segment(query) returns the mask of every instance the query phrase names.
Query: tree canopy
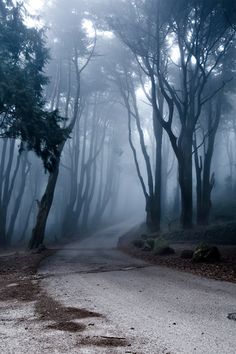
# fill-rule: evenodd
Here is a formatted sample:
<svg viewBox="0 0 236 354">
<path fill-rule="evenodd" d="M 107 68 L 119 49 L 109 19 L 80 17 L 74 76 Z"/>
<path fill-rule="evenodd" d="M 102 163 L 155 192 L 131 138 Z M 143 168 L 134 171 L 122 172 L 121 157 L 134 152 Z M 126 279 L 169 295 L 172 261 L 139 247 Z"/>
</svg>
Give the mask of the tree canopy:
<svg viewBox="0 0 236 354">
<path fill-rule="evenodd" d="M 57 111 L 47 112 L 44 96 L 44 87 L 47 83 L 48 79 L 44 73 L 44 68 L 49 58 L 49 53 L 45 43 L 45 34 L 43 29 L 32 28 L 28 28 L 24 20 L 27 15 L 23 6 L 18 4 L 15 6 L 11 0 L 4 0 L 0 2 L 0 131 L 1 137 L 19 139 L 24 142 L 27 148 L 33 151 L 42 158 L 44 165 L 47 170 L 52 170 L 58 154 L 58 147 L 63 140 L 67 131 L 60 126 L 63 120 L 59 115 Z"/>
</svg>

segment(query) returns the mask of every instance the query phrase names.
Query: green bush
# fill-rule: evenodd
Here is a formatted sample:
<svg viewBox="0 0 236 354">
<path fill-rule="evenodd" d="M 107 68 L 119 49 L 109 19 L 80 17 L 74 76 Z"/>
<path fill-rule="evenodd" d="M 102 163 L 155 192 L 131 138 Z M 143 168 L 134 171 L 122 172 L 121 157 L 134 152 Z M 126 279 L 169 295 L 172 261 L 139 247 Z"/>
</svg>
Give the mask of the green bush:
<svg viewBox="0 0 236 354">
<path fill-rule="evenodd" d="M 170 255 L 175 253 L 174 249 L 172 249 L 169 245 L 168 241 L 163 237 L 160 237 L 155 240 L 154 250 L 154 254 L 157 255 L 161 255 L 159 256 L 166 255 Z"/>
<path fill-rule="evenodd" d="M 168 242 L 165 238 L 161 237 L 160 237 L 156 239 L 155 242 L 154 246 L 153 250 L 154 248 L 154 253 L 158 253 L 159 250 L 164 248 L 169 247 L 169 243 Z"/>
<path fill-rule="evenodd" d="M 149 249 L 153 250 L 155 246 L 155 240 L 153 239 L 147 239 L 146 242 L 146 244 L 151 248 Z"/>
</svg>

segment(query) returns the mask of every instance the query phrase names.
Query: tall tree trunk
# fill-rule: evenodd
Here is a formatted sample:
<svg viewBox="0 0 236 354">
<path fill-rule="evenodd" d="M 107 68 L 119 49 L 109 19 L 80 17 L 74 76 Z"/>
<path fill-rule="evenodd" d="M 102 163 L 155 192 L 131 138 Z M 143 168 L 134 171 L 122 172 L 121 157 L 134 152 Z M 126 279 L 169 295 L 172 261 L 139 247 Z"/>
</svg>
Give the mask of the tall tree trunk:
<svg viewBox="0 0 236 354">
<path fill-rule="evenodd" d="M 179 161 L 179 181 L 181 192 L 181 204 L 182 208 L 181 219 L 181 224 L 184 229 L 192 228 L 193 224 L 193 208 L 192 173 L 192 135 L 190 132 L 186 132 L 182 138 L 181 147 L 181 155 Z"/>
<path fill-rule="evenodd" d="M 47 220 L 52 204 L 56 185 L 58 177 L 59 171 L 60 158 L 58 160 L 53 171 L 49 175 L 48 181 L 45 192 L 40 202 L 39 203 L 39 210 L 38 212 L 36 224 L 33 230 L 31 239 L 29 243 L 29 248 L 32 249 L 37 248 L 42 244 L 43 244 L 44 239 Z M 61 152 L 63 148 L 62 146 L 61 150 Z"/>
<path fill-rule="evenodd" d="M 7 244 L 6 233 L 6 229 L 7 213 L 6 209 L 3 204 L 0 208 L 0 248 L 5 248 Z"/>
<path fill-rule="evenodd" d="M 160 230 L 161 206 L 161 151 L 158 147 L 162 146 L 162 129 L 163 128 L 159 129 L 159 123 L 156 117 L 156 112 L 153 111 L 153 118 L 154 130 L 156 141 L 156 160 L 155 181 L 154 181 L 151 163 L 149 155 L 147 151 L 143 129 L 142 129 L 140 116 L 138 108 L 135 90 L 131 81 L 127 88 L 130 93 L 127 95 L 121 84 L 119 88 L 124 101 L 124 103 L 127 109 L 128 116 L 129 141 L 134 157 L 135 165 L 145 198 L 146 204 L 146 222 L 148 227 L 153 230 Z M 140 145 L 143 156 L 145 162 L 147 177 L 147 189 L 143 178 L 137 157 L 137 152 L 133 143 L 132 138 L 132 129 L 131 120 L 132 116 L 135 120 L 138 132 Z M 129 95 L 131 95 L 132 101 L 129 100 Z M 131 102 L 133 104 L 131 109 Z"/>
<path fill-rule="evenodd" d="M 93 224 L 99 225 L 98 224 L 100 223 L 101 217 L 100 218 L 101 212 L 102 198 L 102 194 L 104 186 L 103 176 L 104 174 L 104 145 L 101 152 L 100 170 L 98 188 L 98 192 L 96 204 L 93 219 Z"/>
<path fill-rule="evenodd" d="M 196 192 L 197 212 L 197 223 L 198 225 L 201 223 L 202 203 L 202 168 L 203 170 L 202 161 L 202 156 L 199 156 L 198 148 L 197 143 L 197 136 L 195 131 L 193 144 L 194 152 L 194 159 L 196 175 Z"/>
<path fill-rule="evenodd" d="M 27 176 L 29 172 L 29 166 L 27 169 L 27 152 L 23 152 L 25 156 L 19 155 L 18 158 L 19 162 L 21 158 L 22 163 L 21 170 L 21 181 L 18 190 L 18 194 L 14 202 L 14 206 L 12 211 L 8 228 L 7 233 L 7 241 L 8 245 L 11 245 L 16 222 L 20 208 L 24 193 L 27 179 Z M 17 164 L 17 171 L 19 167 L 17 162 Z"/>
<path fill-rule="evenodd" d="M 19 164 L 19 158 L 12 176 L 11 175 L 14 157 L 15 147 L 15 140 L 9 140 L 9 149 L 8 162 L 4 171 L 4 167 L 5 156 L 2 160 L 3 164 L 1 167 L 2 171 L 4 172 L 2 176 L 1 185 L 0 205 L 0 247 L 6 247 L 7 243 L 7 234 L 6 236 L 7 228 L 7 215 L 8 209 L 12 194 L 18 170 Z"/>
<path fill-rule="evenodd" d="M 178 175 L 176 179 L 176 186 L 174 192 L 173 208 L 172 213 L 174 219 L 175 219 L 180 216 L 179 215 L 181 205 L 180 188 L 178 178 L 179 180 L 179 174 L 177 169 L 177 175 Z"/>
<path fill-rule="evenodd" d="M 200 184 L 201 182 L 201 196 L 199 192 L 197 204 L 200 205 L 200 209 L 198 211 L 197 220 L 199 225 L 207 225 L 209 224 L 211 205 L 212 207 L 211 198 L 211 193 L 215 183 L 215 178 L 214 173 L 211 173 L 211 165 L 214 149 L 216 134 L 218 129 L 221 116 L 222 106 L 222 95 L 217 101 L 215 112 L 213 112 L 212 102 L 209 102 L 208 107 L 208 130 L 207 132 L 208 136 L 207 140 L 207 144 L 205 144 L 205 148 L 203 168 L 202 179 L 197 183 Z"/>
<path fill-rule="evenodd" d="M 18 239 L 18 243 L 20 244 L 24 242 L 26 238 L 26 232 L 29 226 L 30 217 L 33 209 L 34 204 L 36 199 L 36 195 L 33 196 L 35 197 L 33 197 L 27 213 L 26 216 L 24 226 L 22 230 L 22 232 L 20 238 Z"/>
<path fill-rule="evenodd" d="M 153 118 L 154 132 L 156 144 L 156 151 L 155 178 L 155 182 L 153 208 L 153 226 L 156 231 L 160 231 L 162 212 L 162 205 L 161 200 L 162 202 L 162 152 L 163 132 L 163 128 L 160 122 L 156 116 L 155 117 L 155 112 L 153 109 Z M 160 95 L 159 99 L 160 111 L 163 112 L 163 100 Z"/>
<path fill-rule="evenodd" d="M 1 160 L 0 167 L 0 248 L 4 248 L 6 245 L 6 211 L 3 204 L 3 196 L 2 198 L 4 191 L 4 176 L 5 164 L 7 148 L 7 139 L 4 139 L 3 144 Z"/>
</svg>

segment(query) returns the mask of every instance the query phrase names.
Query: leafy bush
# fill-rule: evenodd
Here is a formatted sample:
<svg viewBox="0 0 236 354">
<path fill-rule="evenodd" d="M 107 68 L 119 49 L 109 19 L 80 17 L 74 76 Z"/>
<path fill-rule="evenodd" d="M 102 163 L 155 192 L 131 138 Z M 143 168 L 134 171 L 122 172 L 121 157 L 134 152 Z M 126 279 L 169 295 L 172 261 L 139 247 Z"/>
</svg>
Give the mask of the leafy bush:
<svg viewBox="0 0 236 354">
<path fill-rule="evenodd" d="M 154 254 L 157 255 L 168 255 L 173 254 L 175 253 L 174 249 L 172 249 L 169 245 L 168 241 L 165 238 L 161 237 L 160 237 L 155 240 L 154 250 Z"/>
<path fill-rule="evenodd" d="M 153 239 L 147 239 L 146 242 L 146 244 L 151 248 L 149 249 L 153 250 L 155 246 L 155 240 Z"/>
<path fill-rule="evenodd" d="M 168 242 L 165 238 L 161 237 L 160 237 L 155 240 L 154 249 L 154 253 L 157 253 L 159 249 L 166 248 L 164 247 L 169 247 L 169 243 Z"/>
</svg>

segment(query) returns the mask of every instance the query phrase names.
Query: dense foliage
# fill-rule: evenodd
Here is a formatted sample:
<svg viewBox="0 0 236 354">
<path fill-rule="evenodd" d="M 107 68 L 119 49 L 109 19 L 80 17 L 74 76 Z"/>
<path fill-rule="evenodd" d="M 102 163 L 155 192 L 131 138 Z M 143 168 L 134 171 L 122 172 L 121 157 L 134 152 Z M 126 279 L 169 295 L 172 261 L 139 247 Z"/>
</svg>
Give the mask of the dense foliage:
<svg viewBox="0 0 236 354">
<path fill-rule="evenodd" d="M 60 123 L 64 120 L 59 116 L 57 111 L 49 112 L 45 109 L 45 102 L 43 96 L 44 85 L 47 84 L 48 80 L 43 71 L 49 57 L 48 51 L 45 45 L 44 30 L 33 28 L 28 28 L 24 21 L 25 11 L 21 5 L 14 6 L 12 1 L 5 0 L 0 2 L 0 131 L 1 137 L 19 139 L 23 142 L 25 142 L 28 149 L 35 151 L 37 155 L 41 157 L 47 170 L 52 170 L 55 162 L 58 156 L 58 147 L 65 137 L 66 130 L 62 129 Z"/>
</svg>

